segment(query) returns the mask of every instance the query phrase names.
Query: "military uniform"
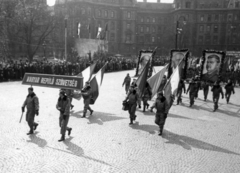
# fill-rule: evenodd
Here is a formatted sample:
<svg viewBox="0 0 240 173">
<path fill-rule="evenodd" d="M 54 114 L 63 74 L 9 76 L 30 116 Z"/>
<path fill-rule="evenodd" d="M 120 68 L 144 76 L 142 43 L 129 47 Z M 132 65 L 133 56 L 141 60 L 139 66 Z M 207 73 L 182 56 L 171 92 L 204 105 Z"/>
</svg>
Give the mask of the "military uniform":
<svg viewBox="0 0 240 173">
<path fill-rule="evenodd" d="M 196 92 L 198 92 L 198 89 L 199 87 L 197 83 L 193 81 L 191 81 L 187 90 L 187 94 L 189 92 L 190 106 L 190 108 L 193 104 L 194 106 L 194 99 L 196 95 Z"/>
<path fill-rule="evenodd" d="M 93 111 L 89 105 L 90 105 L 90 101 L 92 97 L 92 94 L 90 85 L 88 85 L 84 87 L 81 92 L 82 94 L 82 96 L 84 100 L 84 105 L 83 118 L 86 117 L 87 110 L 91 111 L 90 112 L 90 115 L 92 115 Z"/>
<path fill-rule="evenodd" d="M 226 92 L 225 93 L 225 97 L 228 104 L 232 93 L 235 94 L 234 87 L 231 81 L 230 83 L 228 83 L 225 87 Z"/>
<path fill-rule="evenodd" d="M 130 86 L 131 80 L 130 76 L 128 75 L 127 75 L 124 80 L 123 84 L 121 85 L 124 86 L 125 84 L 125 89 L 126 93 L 126 95 L 128 91 Z"/>
<path fill-rule="evenodd" d="M 63 94 L 64 96 L 62 99 L 60 96 L 57 102 L 56 107 L 60 112 L 59 121 L 59 125 L 61 129 L 60 130 L 60 134 L 62 135 L 60 140 L 58 140 L 60 141 L 58 142 L 66 140 L 65 139 L 65 135 L 66 131 L 68 131 L 68 135 L 72 134 L 71 133 L 72 128 L 67 127 L 68 121 L 69 123 L 70 111 L 70 102 L 67 96 Z M 59 92 L 62 93 L 64 92 Z"/>
<path fill-rule="evenodd" d="M 209 90 L 209 83 L 208 85 L 205 81 L 204 83 L 203 81 L 202 86 L 204 97 L 205 102 L 207 99 L 208 94 Z"/>
<path fill-rule="evenodd" d="M 181 98 L 183 90 L 185 94 L 186 92 L 186 88 L 183 80 L 182 79 L 179 83 L 178 87 L 177 96 L 177 103 L 178 105 L 181 101 L 182 103 L 182 98 Z"/>
<path fill-rule="evenodd" d="M 222 97 L 223 100 L 224 96 L 224 93 L 223 95 L 222 87 L 219 85 L 214 85 L 211 90 L 213 93 L 213 98 L 214 106 L 214 110 L 215 112 L 218 108 L 218 103 L 220 95 L 221 93 Z"/>
<path fill-rule="evenodd" d="M 38 124 L 34 122 L 35 114 L 38 115 L 39 111 L 39 102 L 38 98 L 34 92 L 33 93 L 28 95 L 25 100 L 22 107 L 22 111 L 24 112 L 25 105 L 27 107 L 26 120 L 27 121 L 30 128 L 30 130 L 28 134 L 29 136 L 29 134 L 33 134 L 34 130 L 36 130 L 36 129 L 38 125 Z"/>
</svg>

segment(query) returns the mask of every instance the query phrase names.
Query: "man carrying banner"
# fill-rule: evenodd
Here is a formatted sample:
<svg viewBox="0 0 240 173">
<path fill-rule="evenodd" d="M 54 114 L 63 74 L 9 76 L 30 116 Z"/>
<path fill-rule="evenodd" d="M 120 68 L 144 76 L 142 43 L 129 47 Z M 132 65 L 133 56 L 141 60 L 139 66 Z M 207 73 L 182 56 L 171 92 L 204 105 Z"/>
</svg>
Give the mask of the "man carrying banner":
<svg viewBox="0 0 240 173">
<path fill-rule="evenodd" d="M 92 95 L 91 89 L 90 82 L 86 82 L 85 85 L 85 87 L 81 90 L 82 96 L 84 100 L 84 109 L 82 118 L 85 118 L 86 116 L 87 110 L 91 111 L 90 112 L 90 115 L 92 115 L 93 111 L 90 107 L 91 106 L 89 106 Z"/>
<path fill-rule="evenodd" d="M 219 99 L 221 93 L 222 96 L 222 99 L 224 99 L 224 95 L 222 89 L 222 88 L 219 83 L 220 82 L 215 82 L 211 90 L 213 92 L 213 96 L 214 108 L 213 112 L 215 112 L 218 108 L 218 103 Z"/>
<path fill-rule="evenodd" d="M 27 107 L 26 120 L 27 121 L 30 128 L 29 134 L 28 132 L 27 135 L 33 134 L 36 129 L 38 125 L 38 124 L 34 122 L 35 115 L 39 116 L 39 102 L 38 98 L 34 92 L 33 93 L 33 88 L 31 87 L 29 88 L 28 89 L 28 93 L 29 93 L 26 98 L 26 99 L 23 104 L 22 108 L 22 112 L 26 111 L 25 110 L 25 106 Z"/>
<path fill-rule="evenodd" d="M 234 87 L 231 80 L 228 80 L 228 82 L 225 87 L 226 92 L 225 93 L 225 97 L 228 105 L 232 92 L 234 94 L 235 94 Z"/>
<path fill-rule="evenodd" d="M 133 88 L 131 87 L 129 91 L 129 93 L 124 101 L 124 102 L 128 102 L 129 106 L 129 109 L 128 109 L 130 117 L 128 118 L 130 118 L 130 122 L 129 125 L 132 125 L 134 120 L 136 119 L 136 115 L 135 114 L 138 100 L 138 96 L 137 91 Z"/>
<path fill-rule="evenodd" d="M 163 92 L 159 92 L 157 96 L 157 98 L 154 104 L 151 108 L 151 112 L 153 112 L 153 109 L 156 108 L 157 110 L 155 117 L 155 122 L 159 127 L 160 131 L 159 129 L 159 136 L 163 135 L 162 134 L 165 123 L 169 109 L 169 107 L 167 103 L 166 99 L 163 94 Z"/>
<path fill-rule="evenodd" d="M 178 86 L 177 97 L 177 104 L 178 106 L 181 101 L 182 103 L 182 99 L 181 97 L 182 95 L 183 90 L 185 94 L 186 93 L 186 89 L 184 81 L 181 79 Z"/>
<path fill-rule="evenodd" d="M 126 95 L 128 91 L 130 86 L 131 80 L 130 75 L 129 77 L 129 73 L 128 73 L 124 80 L 123 84 L 121 85 L 124 86 L 125 84 L 125 89 L 126 93 Z"/>
<path fill-rule="evenodd" d="M 65 140 L 65 136 L 66 130 L 68 131 L 68 135 L 70 135 L 72 130 L 72 128 L 67 127 L 68 121 L 69 121 L 70 111 L 70 101 L 67 96 L 65 92 L 63 91 L 62 90 L 59 94 L 59 96 L 58 101 L 56 106 L 57 110 L 61 111 L 60 112 L 59 123 L 61 130 L 60 129 L 60 134 L 62 135 L 60 139 L 58 141 L 60 142 Z"/>
</svg>

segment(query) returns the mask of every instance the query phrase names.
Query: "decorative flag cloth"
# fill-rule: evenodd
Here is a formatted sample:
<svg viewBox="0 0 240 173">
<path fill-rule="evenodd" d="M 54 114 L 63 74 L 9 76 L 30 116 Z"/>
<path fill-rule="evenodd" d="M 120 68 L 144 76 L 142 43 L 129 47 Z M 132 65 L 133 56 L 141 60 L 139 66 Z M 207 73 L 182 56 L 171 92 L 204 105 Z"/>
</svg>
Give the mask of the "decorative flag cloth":
<svg viewBox="0 0 240 173">
<path fill-rule="evenodd" d="M 184 65 L 184 61 L 182 60 L 179 64 L 175 70 L 166 84 L 164 88 L 164 95 L 166 99 L 169 106 L 169 110 L 173 102 L 173 98 L 172 97 L 176 96 L 179 83 L 180 79 L 179 66 L 180 68 L 183 63 Z"/>
<path fill-rule="evenodd" d="M 162 81 L 164 75 L 168 68 L 168 65 L 166 65 L 166 66 L 153 76 L 146 81 L 149 83 L 149 84 L 152 90 L 152 99 L 155 95 L 156 94 L 157 94 L 159 88 Z"/>
<path fill-rule="evenodd" d="M 96 63 L 95 63 L 91 65 L 81 72 L 78 76 L 83 77 L 83 82 L 85 85 L 85 82 L 90 81 L 92 77 L 94 70 L 96 66 Z"/>
<path fill-rule="evenodd" d="M 142 97 L 142 95 L 146 85 L 148 74 L 150 61 L 148 59 L 148 61 L 142 72 L 138 78 L 136 82 L 137 86 L 138 86 L 139 96 L 140 97 Z"/>
<path fill-rule="evenodd" d="M 80 38 L 80 31 L 81 25 L 82 24 L 78 23 L 78 35 Z"/>
<path fill-rule="evenodd" d="M 91 98 L 90 104 L 94 104 L 97 99 L 99 95 L 100 87 L 102 83 L 105 71 L 106 66 L 108 62 L 106 62 L 104 66 L 98 71 L 96 75 L 93 76 L 90 82 L 90 84 L 92 92 L 92 100 Z"/>
<path fill-rule="evenodd" d="M 102 28 L 100 27 L 98 27 L 97 39 L 100 39 L 101 34 L 102 30 Z"/>
</svg>

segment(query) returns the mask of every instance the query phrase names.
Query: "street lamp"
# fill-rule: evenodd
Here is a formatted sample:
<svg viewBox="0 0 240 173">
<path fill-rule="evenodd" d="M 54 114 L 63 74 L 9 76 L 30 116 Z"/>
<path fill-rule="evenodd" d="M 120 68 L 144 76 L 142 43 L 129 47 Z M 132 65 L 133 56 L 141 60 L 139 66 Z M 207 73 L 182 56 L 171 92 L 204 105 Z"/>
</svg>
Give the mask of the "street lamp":
<svg viewBox="0 0 240 173">
<path fill-rule="evenodd" d="M 46 47 L 45 40 L 42 45 L 43 46 L 44 54 L 44 58 L 46 58 Z"/>
<path fill-rule="evenodd" d="M 184 23 L 183 24 L 183 25 L 187 25 L 185 24 L 187 23 L 185 18 L 186 17 L 182 16 L 177 20 L 176 27 L 176 33 L 175 38 L 176 36 L 175 41 L 175 48 L 178 49 L 178 35 L 182 33 L 181 32 L 184 30 L 180 27 L 180 22 Z M 182 18 L 183 20 L 184 21 L 181 20 Z"/>
</svg>

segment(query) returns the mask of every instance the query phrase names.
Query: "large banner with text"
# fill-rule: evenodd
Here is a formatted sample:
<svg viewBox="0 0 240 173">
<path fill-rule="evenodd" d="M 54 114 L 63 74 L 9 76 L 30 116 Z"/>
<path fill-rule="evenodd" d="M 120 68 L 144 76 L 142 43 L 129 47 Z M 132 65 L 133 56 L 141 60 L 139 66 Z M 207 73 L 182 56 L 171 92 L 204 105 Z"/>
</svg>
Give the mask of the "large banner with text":
<svg viewBox="0 0 240 173">
<path fill-rule="evenodd" d="M 43 87 L 60 88 L 70 89 L 77 90 L 81 90 L 83 86 L 83 78 L 81 77 L 64 76 L 58 75 L 37 74 L 29 73 L 25 73 L 22 83 L 24 85 L 30 85 Z"/>
</svg>

